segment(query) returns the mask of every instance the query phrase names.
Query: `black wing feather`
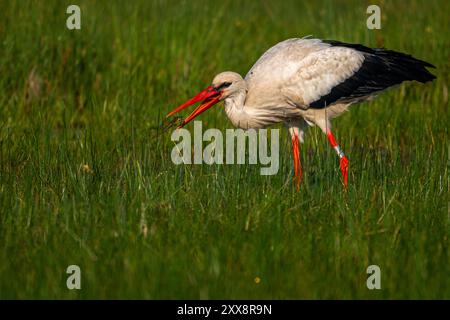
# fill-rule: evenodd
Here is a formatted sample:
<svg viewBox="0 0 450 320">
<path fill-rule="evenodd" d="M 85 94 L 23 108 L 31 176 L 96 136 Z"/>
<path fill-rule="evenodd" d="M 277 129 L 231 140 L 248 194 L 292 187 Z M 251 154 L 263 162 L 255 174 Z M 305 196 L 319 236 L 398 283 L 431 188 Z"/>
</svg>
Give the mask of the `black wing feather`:
<svg viewBox="0 0 450 320">
<path fill-rule="evenodd" d="M 435 68 L 432 64 L 415 58 L 410 55 L 394 51 L 381 48 L 377 48 L 373 49 L 359 44 L 350 44 L 332 40 L 323 40 L 323 42 L 336 46 L 351 48 L 363 53 L 365 59 L 360 68 L 350 77 L 332 89 L 330 93 L 311 103 L 308 107 L 315 108 L 323 108 L 336 102 L 345 103 L 356 102 L 364 99 L 373 94 L 405 81 L 410 81 L 415 80 L 424 83 L 437 78 L 427 70 L 426 67 Z"/>
</svg>

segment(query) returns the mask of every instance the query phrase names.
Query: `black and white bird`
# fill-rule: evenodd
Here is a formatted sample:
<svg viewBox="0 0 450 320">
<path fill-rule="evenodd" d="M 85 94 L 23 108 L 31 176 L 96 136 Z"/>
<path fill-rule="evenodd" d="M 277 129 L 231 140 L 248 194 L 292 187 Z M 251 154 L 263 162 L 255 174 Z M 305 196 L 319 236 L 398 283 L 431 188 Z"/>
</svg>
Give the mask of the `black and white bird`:
<svg viewBox="0 0 450 320">
<path fill-rule="evenodd" d="M 349 161 L 332 135 L 330 119 L 338 116 L 347 110 L 350 105 L 366 100 L 382 91 L 405 81 L 415 80 L 424 83 L 436 78 L 425 67 L 435 68 L 432 64 L 415 58 L 410 55 L 382 48 L 373 49 L 359 44 L 352 44 L 329 40 L 294 38 L 278 43 L 263 54 L 243 79 L 240 74 L 231 71 L 223 72 L 214 77 L 211 85 L 167 115 L 168 117 L 199 101 L 203 102 L 183 122 L 180 127 L 185 125 L 213 105 L 223 100 L 226 114 L 234 126 L 244 129 L 263 128 L 282 121 L 286 125 L 291 135 L 294 161 L 294 169 L 297 188 L 299 187 L 302 174 L 299 149 L 299 142 L 303 141 L 304 131 L 309 126 L 316 125 L 326 134 L 331 145 L 336 151 L 339 157 L 344 187 L 347 186 Z"/>
</svg>

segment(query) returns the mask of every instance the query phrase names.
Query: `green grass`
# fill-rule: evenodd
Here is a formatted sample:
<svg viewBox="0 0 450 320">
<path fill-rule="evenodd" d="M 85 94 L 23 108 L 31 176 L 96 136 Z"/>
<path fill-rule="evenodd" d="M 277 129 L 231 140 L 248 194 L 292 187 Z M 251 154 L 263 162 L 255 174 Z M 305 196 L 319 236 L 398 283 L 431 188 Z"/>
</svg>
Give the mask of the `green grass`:
<svg viewBox="0 0 450 320">
<path fill-rule="evenodd" d="M 380 1 L 383 29 L 373 31 L 366 28 L 368 1 L 131 1 L 76 1 L 82 9 L 82 30 L 70 31 L 65 28 L 66 8 L 72 1 L 0 1 L 0 298 L 52 298 L 71 299 L 104 298 L 211 298 L 285 298 L 289 299 L 324 298 L 392 299 L 397 298 L 450 298 L 449 220 L 449 189 L 448 94 L 450 46 L 449 1 Z M 430 84 L 407 83 L 369 103 L 360 104 L 334 122 L 335 135 L 350 159 L 350 186 L 346 194 L 342 194 L 337 156 L 329 147 L 325 136 L 314 127 L 307 132 L 306 142 L 301 148 L 304 176 L 300 194 L 292 186 L 292 165 L 289 135 L 283 130 L 280 170 L 276 176 L 260 176 L 258 165 L 176 166 L 169 160 L 173 145 L 168 134 L 154 137 L 164 114 L 210 83 L 215 74 L 228 69 L 244 74 L 265 50 L 283 39 L 308 35 L 404 51 L 437 65 L 437 80 Z M 232 128 L 220 105 L 201 116 L 204 128 Z M 65 268 L 74 263 L 82 269 L 82 291 L 67 290 Z M 372 263 L 381 266 L 382 291 L 366 289 L 366 267 Z"/>
</svg>

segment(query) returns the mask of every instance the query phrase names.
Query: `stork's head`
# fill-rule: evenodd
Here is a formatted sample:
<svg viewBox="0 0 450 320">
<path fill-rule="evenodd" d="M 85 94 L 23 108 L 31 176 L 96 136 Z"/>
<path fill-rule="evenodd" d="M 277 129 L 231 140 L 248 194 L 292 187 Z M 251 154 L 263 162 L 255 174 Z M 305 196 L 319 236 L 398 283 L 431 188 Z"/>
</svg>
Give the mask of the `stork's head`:
<svg viewBox="0 0 450 320">
<path fill-rule="evenodd" d="M 202 102 L 183 122 L 179 127 L 179 129 L 191 121 L 196 117 L 220 101 L 230 97 L 239 92 L 246 89 L 246 84 L 242 76 L 237 73 L 228 71 L 216 75 L 212 82 L 212 84 L 192 98 L 169 113 L 166 117 L 169 117 L 191 105 L 192 105 L 202 100 Z"/>
</svg>

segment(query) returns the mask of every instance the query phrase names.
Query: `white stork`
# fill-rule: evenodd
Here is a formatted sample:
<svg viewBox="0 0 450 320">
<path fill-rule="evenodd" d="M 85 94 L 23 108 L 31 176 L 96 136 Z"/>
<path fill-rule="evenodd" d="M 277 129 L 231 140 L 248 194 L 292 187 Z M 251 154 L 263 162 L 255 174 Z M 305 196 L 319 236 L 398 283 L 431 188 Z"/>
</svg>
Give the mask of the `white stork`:
<svg viewBox="0 0 450 320">
<path fill-rule="evenodd" d="M 300 184 L 302 172 L 299 149 L 299 142 L 303 142 L 304 131 L 308 126 L 316 125 L 326 134 L 331 145 L 339 156 L 344 188 L 347 186 L 349 161 L 332 135 L 330 119 L 339 116 L 352 104 L 366 100 L 379 92 L 408 80 L 414 80 L 424 83 L 436 78 L 425 68 L 434 66 L 404 53 L 378 48 L 374 49 L 358 44 L 351 44 L 328 40 L 294 38 L 286 40 L 277 44 L 264 53 L 254 65 L 244 79 L 240 74 L 229 71 L 218 74 L 207 88 L 168 114 L 167 118 L 196 102 L 203 101 L 179 126 L 182 127 L 213 105 L 223 100 L 226 114 L 234 126 L 244 129 L 263 128 L 276 123 L 283 122 L 289 130 L 292 140 L 295 179 L 298 190 Z"/>
</svg>

